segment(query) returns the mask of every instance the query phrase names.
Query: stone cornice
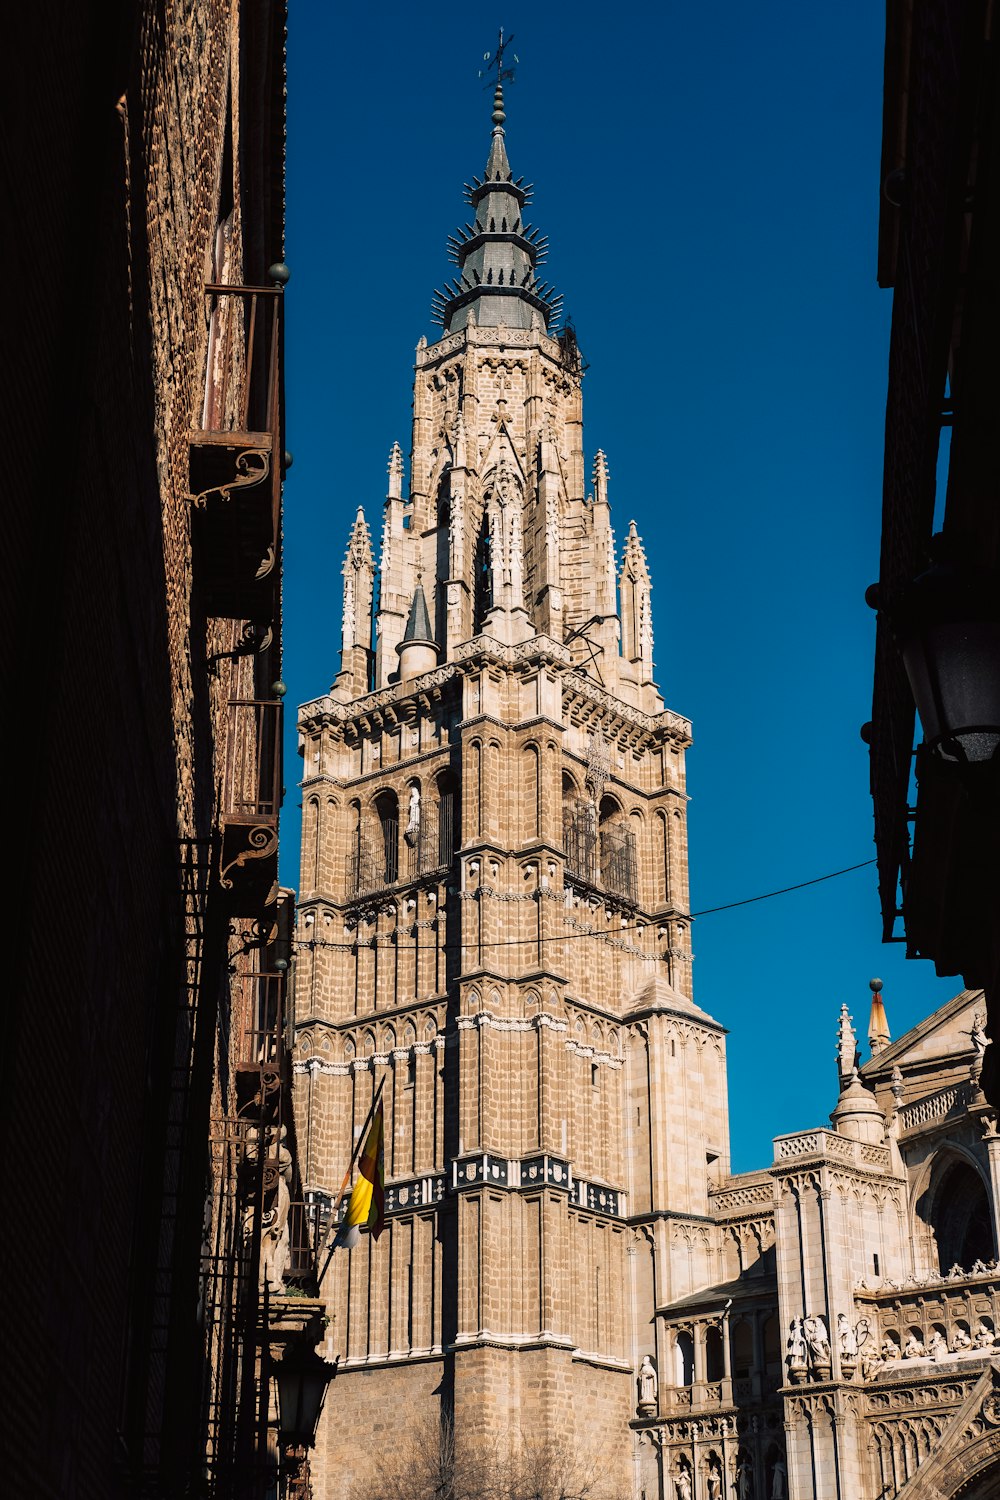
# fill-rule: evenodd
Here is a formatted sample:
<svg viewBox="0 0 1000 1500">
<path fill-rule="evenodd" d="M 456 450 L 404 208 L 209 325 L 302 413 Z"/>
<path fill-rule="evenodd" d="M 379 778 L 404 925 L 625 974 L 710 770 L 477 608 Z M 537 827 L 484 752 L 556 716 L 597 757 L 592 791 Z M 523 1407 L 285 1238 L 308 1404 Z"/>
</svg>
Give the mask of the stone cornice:
<svg viewBox="0 0 1000 1500">
<path fill-rule="evenodd" d="M 398 718 L 404 707 L 415 709 L 419 697 L 439 693 L 441 689 L 477 667 L 492 662 L 506 670 L 545 662 L 559 671 L 563 678 L 563 698 L 569 715 L 587 706 L 598 709 L 602 730 L 613 735 L 629 730 L 639 738 L 652 737 L 670 738 L 683 748 L 692 743 L 690 721 L 667 709 L 651 715 L 619 699 L 575 668 L 568 648 L 549 637 L 541 635 L 510 646 L 486 636 L 478 636 L 457 646 L 453 660 L 423 675 L 373 692 L 349 702 L 342 702 L 329 694 L 301 705 L 297 723 L 301 734 L 325 726 L 342 728 L 348 724 L 391 712 Z"/>
<path fill-rule="evenodd" d="M 445 336 L 431 344 L 418 346 L 415 358 L 415 368 L 419 369 L 434 365 L 468 347 L 496 347 L 528 350 L 534 348 L 547 355 L 555 364 L 563 365 L 563 351 L 559 341 L 539 328 L 526 328 L 472 324 Z"/>
</svg>

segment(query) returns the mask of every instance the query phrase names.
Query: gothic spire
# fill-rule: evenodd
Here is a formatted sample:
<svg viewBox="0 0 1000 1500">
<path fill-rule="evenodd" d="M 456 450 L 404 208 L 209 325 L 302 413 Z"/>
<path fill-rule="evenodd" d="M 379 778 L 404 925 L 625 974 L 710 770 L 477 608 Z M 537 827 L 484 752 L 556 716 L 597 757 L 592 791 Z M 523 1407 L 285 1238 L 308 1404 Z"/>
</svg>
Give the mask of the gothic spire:
<svg viewBox="0 0 1000 1500">
<path fill-rule="evenodd" d="M 425 595 L 420 581 L 418 579 L 412 600 L 403 638 L 403 643 L 416 642 L 434 642 L 434 636 L 431 627 Z"/>
<path fill-rule="evenodd" d="M 868 1038 L 872 1055 L 875 1056 L 889 1045 L 891 1037 L 881 993 L 883 987 L 881 979 L 874 978 L 870 982 L 872 999 Z"/>
<path fill-rule="evenodd" d="M 562 299 L 550 284 L 540 280 L 536 272 L 547 256 L 547 238 L 525 222 L 522 215 L 533 191 L 523 178 L 514 179 L 507 156 L 504 126 L 505 116 L 502 81 L 498 81 L 494 96 L 492 140 L 484 175 L 464 187 L 475 217 L 449 237 L 448 250 L 460 274 L 434 294 L 434 317 L 448 333 L 474 322 L 480 326 L 531 327 L 534 314 L 538 314 L 548 331 L 560 315 Z"/>
</svg>

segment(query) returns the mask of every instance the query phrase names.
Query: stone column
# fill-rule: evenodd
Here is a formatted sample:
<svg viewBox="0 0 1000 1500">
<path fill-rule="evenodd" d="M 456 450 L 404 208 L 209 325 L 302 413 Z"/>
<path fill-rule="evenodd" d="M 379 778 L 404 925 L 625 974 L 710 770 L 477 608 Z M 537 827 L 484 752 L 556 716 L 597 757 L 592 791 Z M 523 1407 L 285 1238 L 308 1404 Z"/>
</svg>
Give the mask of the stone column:
<svg viewBox="0 0 1000 1500">
<path fill-rule="evenodd" d="M 994 1256 L 1000 1255 L 1000 1135 L 994 1134 L 986 1138 L 992 1194 Z"/>
<path fill-rule="evenodd" d="M 722 1341 L 723 1357 L 722 1403 L 731 1403 L 733 1392 L 730 1329 L 729 1313 L 724 1313 L 719 1324 Z"/>
</svg>

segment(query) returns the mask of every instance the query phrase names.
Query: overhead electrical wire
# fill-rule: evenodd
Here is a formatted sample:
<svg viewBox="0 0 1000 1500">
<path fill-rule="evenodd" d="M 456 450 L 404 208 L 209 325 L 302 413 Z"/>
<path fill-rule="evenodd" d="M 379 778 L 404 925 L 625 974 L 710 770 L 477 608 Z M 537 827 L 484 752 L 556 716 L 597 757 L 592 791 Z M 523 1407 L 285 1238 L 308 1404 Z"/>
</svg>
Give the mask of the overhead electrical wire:
<svg viewBox="0 0 1000 1500">
<path fill-rule="evenodd" d="M 496 947 L 534 945 L 543 942 L 561 942 L 612 936 L 618 937 L 630 933 L 643 932 L 653 926 L 662 926 L 660 922 L 651 920 L 639 926 L 625 926 L 602 932 L 597 930 L 548 936 L 537 934 L 531 937 L 507 939 L 486 939 L 475 937 L 462 944 L 426 945 L 428 950 L 440 951 L 455 951 L 463 947 Z M 832 872 L 768 892 L 688 914 L 681 914 L 678 920 L 690 920 L 767 900 L 824 882 L 875 864 L 877 860 L 873 858 Z M 295 939 L 295 947 L 310 949 L 322 947 L 351 951 L 355 944 L 317 939 Z"/>
</svg>

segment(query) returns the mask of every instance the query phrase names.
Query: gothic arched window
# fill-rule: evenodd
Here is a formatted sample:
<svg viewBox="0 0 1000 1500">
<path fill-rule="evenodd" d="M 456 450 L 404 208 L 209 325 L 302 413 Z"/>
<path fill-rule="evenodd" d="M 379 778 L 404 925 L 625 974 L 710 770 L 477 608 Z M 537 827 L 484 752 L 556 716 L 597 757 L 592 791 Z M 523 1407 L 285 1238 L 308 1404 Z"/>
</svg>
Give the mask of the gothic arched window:
<svg viewBox="0 0 1000 1500">
<path fill-rule="evenodd" d="M 487 614 L 493 605 L 493 577 L 492 539 L 488 517 L 484 515 L 475 556 L 474 597 L 474 629 L 477 634 L 484 626 Z"/>
</svg>

